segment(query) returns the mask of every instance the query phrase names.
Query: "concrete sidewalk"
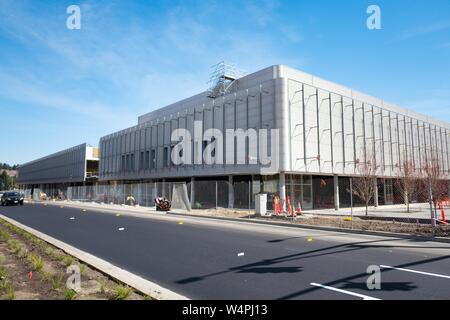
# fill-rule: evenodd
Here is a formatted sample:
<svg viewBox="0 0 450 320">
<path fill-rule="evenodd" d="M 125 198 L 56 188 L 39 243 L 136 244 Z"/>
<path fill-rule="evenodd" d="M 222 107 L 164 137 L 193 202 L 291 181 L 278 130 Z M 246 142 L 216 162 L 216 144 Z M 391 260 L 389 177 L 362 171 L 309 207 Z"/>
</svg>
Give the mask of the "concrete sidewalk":
<svg viewBox="0 0 450 320">
<path fill-rule="evenodd" d="M 397 218 L 414 219 L 430 219 L 431 216 L 429 204 L 427 203 L 422 203 L 418 204 L 411 204 L 409 213 L 407 212 L 406 205 L 385 205 L 377 207 L 369 207 L 368 214 L 369 217 Z M 318 215 L 343 216 L 350 216 L 351 212 L 351 208 L 342 208 L 338 210 L 331 209 L 315 210 L 308 210 L 302 211 L 307 214 Z M 353 216 L 358 217 L 366 217 L 365 207 L 354 207 L 353 210 Z M 438 219 L 442 218 L 441 217 L 441 212 L 438 208 Z M 447 210 L 450 208 L 446 208 Z"/>
<path fill-rule="evenodd" d="M 410 213 L 406 212 L 406 205 L 387 205 L 376 207 L 369 207 L 368 217 L 392 218 L 419 219 L 430 219 L 430 211 L 429 204 L 425 203 L 418 204 L 411 204 L 410 209 Z M 103 210 L 121 210 L 132 213 L 137 213 L 146 214 L 151 213 L 164 214 L 164 212 L 156 211 L 156 207 L 147 207 L 112 204 L 80 201 L 66 201 L 43 201 L 42 203 L 61 205 L 74 205 Z M 351 212 L 350 208 L 342 208 L 338 210 L 331 209 L 313 210 L 305 210 L 301 212 L 304 214 L 315 216 L 325 215 L 332 216 L 350 216 Z M 353 210 L 353 217 L 366 217 L 365 207 L 355 207 Z M 170 213 L 188 214 L 188 211 L 180 209 L 172 209 Z M 239 213 L 243 216 L 247 215 L 249 211 L 245 210 L 229 209 L 232 211 Z M 209 214 L 199 212 L 203 210 L 194 210 L 190 213 L 207 216 Z M 438 209 L 438 219 L 441 219 L 441 211 Z M 214 208 L 207 211 L 213 212 Z M 249 212 L 254 213 L 254 209 Z M 218 214 L 214 214 L 214 216 L 219 216 Z"/>
</svg>

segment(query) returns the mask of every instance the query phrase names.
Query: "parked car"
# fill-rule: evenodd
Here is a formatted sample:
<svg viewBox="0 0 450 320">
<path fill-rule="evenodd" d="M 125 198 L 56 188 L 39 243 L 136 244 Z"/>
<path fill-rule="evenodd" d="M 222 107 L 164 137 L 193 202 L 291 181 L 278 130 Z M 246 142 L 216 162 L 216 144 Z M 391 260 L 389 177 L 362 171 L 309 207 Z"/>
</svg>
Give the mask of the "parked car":
<svg viewBox="0 0 450 320">
<path fill-rule="evenodd" d="M 24 197 L 18 192 L 12 191 L 14 192 L 7 192 L 3 194 L 0 201 L 1 201 L 1 206 L 14 205 L 23 205 L 24 201 Z"/>
</svg>

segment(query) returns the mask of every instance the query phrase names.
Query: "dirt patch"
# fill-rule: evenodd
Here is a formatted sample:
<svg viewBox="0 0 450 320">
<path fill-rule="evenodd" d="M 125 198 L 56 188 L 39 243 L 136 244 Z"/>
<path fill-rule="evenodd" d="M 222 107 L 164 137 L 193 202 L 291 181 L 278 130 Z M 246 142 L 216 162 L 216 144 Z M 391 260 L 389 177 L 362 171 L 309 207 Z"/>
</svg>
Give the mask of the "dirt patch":
<svg viewBox="0 0 450 320">
<path fill-rule="evenodd" d="M 110 278 L 93 268 L 84 264 L 61 250 L 30 234 L 0 219 L 0 299 L 39 300 L 97 300 L 116 299 L 139 300 L 149 298 Z M 69 267 L 79 270 L 81 287 L 75 291 L 67 287 L 66 283 L 71 274 L 67 272 Z"/>
<path fill-rule="evenodd" d="M 237 218 L 248 218 L 290 224 L 296 224 L 314 226 L 320 226 L 347 229 L 374 231 L 379 231 L 420 235 L 431 236 L 450 237 L 450 225 L 439 225 L 434 228 L 422 219 L 406 219 L 394 218 L 390 220 L 378 217 L 355 217 L 335 216 L 320 215 L 307 214 L 299 216 L 294 219 L 290 217 L 280 216 L 262 217 L 254 214 L 254 210 L 239 210 L 222 208 L 216 209 L 195 209 L 191 211 L 192 214 L 202 216 Z"/>
<path fill-rule="evenodd" d="M 4 242 L 0 242 L 0 265 L 5 269 L 7 274 L 6 278 L 11 284 L 13 288 L 13 291 L 3 290 L 0 291 L 0 299 L 38 300 L 45 299 L 50 300 L 61 299 L 61 295 L 54 291 L 49 283 L 42 282 L 36 277 L 29 277 L 29 273 L 33 270 L 25 263 L 9 250 L 8 246 Z M 14 296 L 9 296 L 12 292 Z"/>
<path fill-rule="evenodd" d="M 321 226 L 350 229 L 373 231 L 378 231 L 413 234 L 431 236 L 450 237 L 450 226 L 446 225 L 439 225 L 434 228 L 430 225 L 425 224 L 400 222 L 394 220 L 390 221 L 371 220 L 366 218 L 353 217 L 353 220 L 349 217 L 335 216 L 318 216 L 306 215 L 304 216 L 300 216 L 295 219 L 283 217 L 257 217 L 257 219 L 295 224 L 315 226 Z"/>
<path fill-rule="evenodd" d="M 219 208 L 215 209 L 192 209 L 191 214 L 203 216 L 227 217 L 232 218 L 244 218 L 249 216 L 250 213 L 250 216 L 254 215 L 254 210 L 248 211 L 250 210 L 241 210 L 223 208 Z"/>
</svg>

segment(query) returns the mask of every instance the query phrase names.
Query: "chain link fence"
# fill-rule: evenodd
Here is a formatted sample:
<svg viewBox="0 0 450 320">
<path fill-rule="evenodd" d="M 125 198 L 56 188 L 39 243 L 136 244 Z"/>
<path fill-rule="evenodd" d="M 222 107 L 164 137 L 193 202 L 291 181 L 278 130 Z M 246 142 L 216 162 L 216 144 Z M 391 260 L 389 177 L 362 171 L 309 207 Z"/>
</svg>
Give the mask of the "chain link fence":
<svg viewBox="0 0 450 320">
<path fill-rule="evenodd" d="M 314 197 L 329 197 L 329 192 L 320 192 L 327 188 L 328 183 L 321 183 L 317 186 L 305 180 L 300 184 L 288 184 L 286 190 L 286 201 L 281 201 L 282 212 L 274 212 L 278 186 L 267 183 L 260 183 L 253 181 L 235 181 L 231 184 L 224 180 L 195 180 L 193 184 L 189 182 L 168 182 L 102 185 L 69 187 L 65 190 L 58 190 L 51 195 L 54 190 L 38 189 L 21 191 L 27 199 L 38 200 L 48 200 L 52 199 L 122 205 L 138 205 L 142 207 L 155 207 L 155 198 L 162 197 L 171 201 L 173 209 L 193 209 L 195 214 L 210 215 L 224 215 L 230 217 L 252 217 L 258 219 L 264 219 L 309 225 L 333 227 L 358 230 L 397 232 L 415 234 L 436 234 L 448 236 L 450 228 L 447 222 L 450 215 L 450 201 L 446 200 L 439 203 L 436 207 L 427 203 L 425 197 L 417 197 L 410 202 L 409 213 L 401 195 L 389 204 L 381 201 L 379 206 L 375 207 L 373 201 L 369 206 L 367 214 L 363 205 L 354 198 L 351 202 L 353 207 L 348 206 L 345 199 L 351 197 L 350 191 L 343 184 L 339 191 L 343 206 L 339 210 L 331 209 L 329 204 L 323 205 L 327 209 L 315 209 L 314 204 L 329 201 Z M 255 206 L 255 197 L 260 192 L 268 194 L 266 206 L 269 215 L 261 217 L 253 214 Z M 313 195 L 311 188 L 319 189 Z"/>
<path fill-rule="evenodd" d="M 145 183 L 78 186 L 67 187 L 67 189 L 44 189 L 46 188 L 25 189 L 21 190 L 26 199 L 35 201 L 44 200 L 64 200 L 86 202 L 91 202 L 120 205 L 125 204 L 130 204 L 130 199 L 133 199 L 133 204 L 145 207 L 154 207 L 156 197 L 162 197 L 170 200 L 174 209 L 187 209 L 183 202 L 188 202 L 192 209 L 214 209 L 221 208 L 254 209 L 254 193 L 259 190 L 252 188 L 252 182 L 236 182 L 230 185 L 228 181 L 218 180 L 196 180 L 193 184 L 189 182 L 165 182 Z"/>
</svg>

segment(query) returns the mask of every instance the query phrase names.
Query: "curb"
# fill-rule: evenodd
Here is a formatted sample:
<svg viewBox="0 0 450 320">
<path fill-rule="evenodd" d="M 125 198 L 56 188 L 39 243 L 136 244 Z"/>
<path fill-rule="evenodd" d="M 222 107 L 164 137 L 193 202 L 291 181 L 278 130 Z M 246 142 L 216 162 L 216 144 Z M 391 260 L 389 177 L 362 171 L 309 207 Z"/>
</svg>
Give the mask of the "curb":
<svg viewBox="0 0 450 320">
<path fill-rule="evenodd" d="M 34 229 L 24 225 L 10 218 L 0 214 L 0 218 L 34 235 L 69 254 L 70 255 L 98 270 L 103 273 L 108 275 L 114 279 L 124 283 L 137 290 L 158 300 L 189 300 L 189 298 L 162 287 L 155 283 L 138 276 L 130 272 L 120 268 L 106 261 L 54 238 Z"/>
<path fill-rule="evenodd" d="M 188 217 L 202 218 L 226 221 L 232 221 L 249 223 L 266 225 L 270 225 L 293 228 L 306 229 L 314 230 L 335 232 L 356 234 L 377 236 L 397 238 L 408 239 L 418 241 L 429 241 L 445 243 L 450 243 L 450 238 L 437 237 L 398 233 L 378 231 L 357 230 L 332 227 L 320 226 L 307 225 L 291 224 L 279 222 L 265 221 L 251 220 L 247 218 L 237 218 L 221 217 L 186 214 L 173 212 L 169 212 L 166 214 L 170 215 Z"/>
</svg>

